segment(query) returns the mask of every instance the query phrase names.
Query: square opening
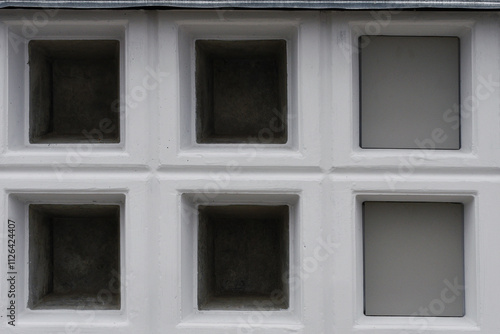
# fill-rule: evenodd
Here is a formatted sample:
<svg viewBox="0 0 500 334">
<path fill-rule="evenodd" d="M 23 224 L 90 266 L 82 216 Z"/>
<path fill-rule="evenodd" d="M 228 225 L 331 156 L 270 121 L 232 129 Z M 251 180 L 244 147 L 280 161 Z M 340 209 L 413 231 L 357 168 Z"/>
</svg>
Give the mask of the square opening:
<svg viewBox="0 0 500 334">
<path fill-rule="evenodd" d="M 198 310 L 252 310 L 265 308 L 271 310 L 287 309 L 289 305 L 289 290 L 284 278 L 289 269 L 289 206 L 285 205 L 272 206 L 254 205 L 229 205 L 225 206 L 199 206 L 198 251 Z"/>
<path fill-rule="evenodd" d="M 465 316 L 464 265 L 464 205 L 460 203 L 434 202 L 382 202 L 370 201 L 363 203 L 363 243 L 364 265 L 364 313 L 368 316 L 402 316 L 461 317 Z"/>
<path fill-rule="evenodd" d="M 360 147 L 366 149 L 430 149 L 457 150 L 461 148 L 460 125 L 460 39 L 456 37 L 418 36 L 360 36 L 359 41 L 360 73 Z"/>
<path fill-rule="evenodd" d="M 120 143 L 120 130 L 119 109 L 116 105 L 119 100 L 119 41 L 115 40 L 31 40 L 29 44 L 29 75 L 30 79 L 29 94 L 29 142 L 33 144 L 42 143 L 74 143 L 85 142 Z M 94 133 L 98 129 L 100 134 L 97 138 Z"/>
<path fill-rule="evenodd" d="M 196 54 L 196 133 L 197 143 L 250 143 L 283 144 L 287 142 L 287 49 L 285 40 L 251 40 L 241 41 L 197 40 L 195 44 Z"/>
<path fill-rule="evenodd" d="M 106 310 L 120 309 L 120 205 L 95 205 L 87 204 L 77 205 L 55 204 L 30 204 L 29 209 L 29 287 L 28 308 L 33 309 L 73 309 Z"/>
</svg>

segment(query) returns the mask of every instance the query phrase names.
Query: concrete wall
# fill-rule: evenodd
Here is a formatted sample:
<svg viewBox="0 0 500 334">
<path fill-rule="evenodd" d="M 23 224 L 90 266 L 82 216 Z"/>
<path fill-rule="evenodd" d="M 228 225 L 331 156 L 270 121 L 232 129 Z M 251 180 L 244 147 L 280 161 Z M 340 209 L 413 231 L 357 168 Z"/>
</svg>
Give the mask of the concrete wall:
<svg viewBox="0 0 500 334">
<path fill-rule="evenodd" d="M 0 241 L 0 306 L 4 320 L 14 300 L 16 328 L 2 321 L 0 332 L 53 333 L 75 330 L 84 333 L 256 333 L 277 334 L 292 333 L 393 334 L 412 333 L 497 333 L 499 326 L 500 269 L 497 263 L 499 224 L 500 104 L 500 24 L 495 13 L 450 12 L 181 11 L 49 11 L 41 10 L 0 11 L 0 92 L 0 206 L 4 223 Z M 445 37 L 455 40 L 449 61 L 460 75 L 459 118 L 454 104 L 426 118 L 440 121 L 424 128 L 407 121 L 377 131 L 379 136 L 390 138 L 390 148 L 363 148 L 360 142 L 361 124 L 363 65 L 360 58 L 360 36 L 390 36 Z M 51 85 L 48 79 L 31 90 L 30 69 L 41 59 L 30 61 L 30 41 L 116 40 L 119 56 L 103 47 L 91 49 L 119 59 L 119 103 L 109 105 L 114 114 L 105 116 L 84 137 L 72 142 L 30 142 L 30 126 L 47 124 L 51 117 L 32 115 L 30 94 L 42 94 Z M 254 110 L 256 100 L 233 112 L 259 124 L 236 142 L 198 142 L 197 78 L 196 42 L 202 40 L 240 41 L 244 45 L 259 45 L 261 41 L 278 41 L 271 61 L 280 63 L 277 76 L 280 87 L 263 91 L 266 106 L 286 101 L 286 137 L 278 121 Z M 430 209 L 420 213 L 387 208 L 373 217 L 362 210 L 364 203 L 426 203 L 437 206 L 463 208 L 463 215 L 448 209 L 428 227 Z M 87 276 L 92 298 L 105 302 L 100 307 L 66 308 L 60 306 L 89 300 L 85 294 L 72 294 L 37 308 L 51 290 L 80 286 Z M 396 252 L 389 242 L 406 236 L 396 230 L 405 224 L 430 246 L 422 254 Z M 396 263 L 416 267 L 422 261 L 427 276 L 437 277 L 430 290 L 404 290 L 407 274 L 415 284 L 421 281 Z M 406 294 L 394 293 L 390 308 L 378 313 L 381 303 L 369 296 L 364 284 L 374 282 L 391 292 L 397 283 Z M 370 270 L 367 252 L 376 257 L 379 251 L 393 252 L 402 261 L 382 261 L 384 267 L 398 274 L 383 278 L 376 266 Z M 111 219 L 88 217 L 89 207 L 77 211 L 74 206 L 116 206 L 120 212 Z M 16 265 L 9 275 L 8 219 L 16 226 Z M 210 307 L 211 292 L 217 291 L 217 271 L 231 278 L 218 285 L 231 293 L 216 307 Z M 246 206 L 253 210 L 238 211 L 237 219 L 223 219 L 220 211 L 204 217 L 202 208 L 224 208 Z M 266 295 L 241 304 L 240 281 Z M 69 220 L 48 223 L 57 214 L 46 206 L 73 206 Z M 406 127 L 418 130 L 416 147 L 406 147 L 395 131 L 405 134 Z M 213 243 L 250 257 L 226 257 Z M 50 242 L 49 224 L 60 232 L 59 245 Z M 433 98 L 440 99 L 439 91 L 448 92 L 450 87 L 433 83 Z M 252 72 L 245 67 L 241 78 L 270 75 L 267 71 Z M 10 284 L 4 284 L 10 276 L 15 276 L 15 297 L 9 297 Z M 363 233 L 370 234 L 378 243 L 371 252 Z M 230 97 L 228 105 L 240 104 L 249 98 Z M 272 211 L 263 208 L 288 208 L 288 216 Z M 55 261 L 56 249 L 65 249 L 62 260 Z M 259 90 L 243 80 L 240 85 L 260 94 Z M 98 90 L 116 94 L 116 84 Z M 39 75 L 51 72 L 46 65 L 40 65 Z M 36 104 L 49 105 L 47 98 L 36 98 Z M 403 305 L 407 308 L 398 315 L 393 305 Z M 382 76 L 383 85 L 399 85 Z M 453 145 L 442 147 L 445 134 Z M 104 267 L 118 267 L 117 271 L 104 273 Z M 76 112 L 69 118 L 83 125 Z M 224 123 L 224 130 L 243 129 Z M 395 117 L 395 109 L 388 109 L 387 118 Z M 235 220 L 245 222 L 245 228 L 232 224 Z M 376 309 L 365 311 L 371 299 Z M 280 82 L 286 67 L 286 86 Z M 76 48 L 78 54 L 86 54 L 86 48 Z M 248 252 L 245 245 L 260 245 Z M 415 57 L 428 48 L 415 49 Z M 79 84 L 93 83 L 79 78 Z"/>
</svg>

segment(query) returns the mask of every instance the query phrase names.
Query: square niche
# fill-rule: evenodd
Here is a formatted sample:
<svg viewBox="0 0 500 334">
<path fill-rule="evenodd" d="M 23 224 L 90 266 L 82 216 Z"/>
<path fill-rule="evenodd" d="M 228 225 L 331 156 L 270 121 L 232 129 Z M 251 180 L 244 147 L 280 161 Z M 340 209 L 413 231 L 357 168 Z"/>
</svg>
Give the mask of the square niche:
<svg viewBox="0 0 500 334">
<path fill-rule="evenodd" d="M 426 149 L 457 150 L 461 148 L 460 135 L 460 39 L 456 37 L 418 36 L 361 36 L 359 40 L 360 56 L 360 146 L 364 149 Z"/>
<path fill-rule="evenodd" d="M 285 205 L 272 206 L 256 205 L 229 205 L 225 206 L 199 206 L 198 251 L 198 310 L 249 310 L 262 309 L 263 304 L 267 310 L 276 310 L 287 309 L 289 304 L 289 289 L 285 277 L 289 269 L 289 206 Z"/>
<path fill-rule="evenodd" d="M 364 310 L 366 316 L 405 316 L 462 317 L 465 313 L 464 268 L 464 207 L 463 203 L 413 202 L 374 202 L 363 203 L 364 288 Z"/>
<path fill-rule="evenodd" d="M 110 310 L 120 309 L 120 205 L 96 205 L 84 204 L 80 205 L 38 204 L 30 204 L 29 209 L 29 289 L 28 308 L 33 309 L 65 309 Z"/>
<path fill-rule="evenodd" d="M 29 44 L 29 140 L 30 144 L 53 143 L 76 143 L 85 142 L 108 143 L 120 143 L 120 124 L 118 103 L 120 91 L 119 77 L 120 57 L 120 48 L 119 41 L 113 40 L 31 40 Z M 96 139 L 95 130 L 99 130 L 100 135 Z"/>
<path fill-rule="evenodd" d="M 195 42 L 196 60 L 196 143 L 208 144 L 227 143 L 234 144 L 238 143 L 283 144 L 287 143 L 287 49 L 285 40 L 246 40 L 242 41 L 198 40 Z"/>
</svg>

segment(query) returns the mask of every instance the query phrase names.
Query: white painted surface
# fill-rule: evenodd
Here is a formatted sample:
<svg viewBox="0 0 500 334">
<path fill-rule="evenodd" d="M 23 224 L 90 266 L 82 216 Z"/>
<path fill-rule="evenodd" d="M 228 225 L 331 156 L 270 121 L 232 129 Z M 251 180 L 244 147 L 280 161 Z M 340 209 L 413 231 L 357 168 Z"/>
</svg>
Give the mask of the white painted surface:
<svg viewBox="0 0 500 334">
<path fill-rule="evenodd" d="M 0 333 L 193 333 L 210 334 L 233 333 L 343 333 L 397 334 L 416 333 L 499 333 L 500 327 L 498 245 L 500 207 L 497 202 L 500 189 L 500 60 L 500 27 L 495 13 L 408 12 L 399 13 L 240 11 L 60 11 L 51 16 L 42 10 L 4 10 L 0 12 L 0 104 L 0 200 L 2 221 L 0 259 L 0 310 L 6 310 L 6 223 L 8 218 L 18 222 L 18 313 L 16 328 L 8 327 L 2 317 Z M 368 32 L 374 34 L 459 36 L 461 40 L 461 103 L 473 103 L 462 119 L 462 146 L 460 150 L 364 150 L 359 147 L 359 97 L 357 37 Z M 371 317 L 363 314 L 363 279 L 362 206 L 363 201 L 463 202 L 464 208 L 465 317 Z M 195 203 L 224 203 L 234 200 L 243 203 L 263 200 L 294 205 L 291 268 L 295 278 L 290 309 L 282 312 L 243 312 L 199 311 L 195 309 L 194 248 L 189 247 L 195 232 L 189 208 Z M 276 148 L 263 145 L 194 146 L 192 131 L 192 69 L 190 41 L 199 36 L 227 38 L 227 34 L 248 39 L 275 36 L 289 40 L 291 124 L 290 145 Z M 25 207 L 28 201 L 89 200 L 119 202 L 124 211 L 122 238 L 122 311 L 33 311 L 25 310 L 27 275 Z M 17 53 L 13 48 L 18 37 L 26 41 L 33 38 L 119 38 L 122 42 L 122 92 L 129 102 L 123 110 L 123 142 L 117 145 L 28 145 L 26 132 L 27 96 L 25 44 L 21 43 Z M 152 73 L 156 73 L 161 84 L 153 86 Z"/>
</svg>

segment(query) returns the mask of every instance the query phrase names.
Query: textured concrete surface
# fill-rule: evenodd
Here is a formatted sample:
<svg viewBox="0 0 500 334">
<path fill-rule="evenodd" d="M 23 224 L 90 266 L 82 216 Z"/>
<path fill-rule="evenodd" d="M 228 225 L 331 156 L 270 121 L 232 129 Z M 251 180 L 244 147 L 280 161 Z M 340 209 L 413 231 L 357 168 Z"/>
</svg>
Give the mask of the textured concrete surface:
<svg viewBox="0 0 500 334">
<path fill-rule="evenodd" d="M 50 217 L 43 210 L 38 210 L 32 205 L 29 211 L 29 231 L 30 235 L 29 240 L 29 292 L 28 307 L 32 308 L 39 303 L 42 298 L 53 291 L 53 253 L 52 236 L 50 222 Z"/>
<path fill-rule="evenodd" d="M 197 143 L 204 143 L 270 143 L 281 144 L 287 142 L 287 63 L 286 42 L 282 40 L 240 41 L 229 41 L 197 40 L 196 45 L 196 75 Z"/>
<path fill-rule="evenodd" d="M 198 301 L 199 309 L 247 309 L 256 308 L 252 301 L 270 301 L 273 294 L 282 294 L 281 302 L 274 303 L 270 308 L 279 309 L 288 308 L 288 287 L 282 282 L 282 276 L 288 269 L 289 261 L 288 206 L 232 205 L 234 206 L 200 206 L 199 211 L 198 270 Z"/>
<path fill-rule="evenodd" d="M 116 281 L 120 271 L 120 256 L 119 207 L 112 205 L 47 205 L 30 205 L 30 226 L 29 243 L 30 261 L 29 294 L 29 307 L 38 309 L 53 308 L 116 309 L 120 309 L 120 302 L 119 285 Z M 102 293 L 103 289 L 110 292 Z"/>
<path fill-rule="evenodd" d="M 375 21 L 371 12 L 227 11 L 59 11 L 35 38 L 106 34 L 124 40 L 123 53 L 128 59 L 122 73 L 129 89 L 141 85 L 146 66 L 170 73 L 158 91 L 148 95 L 140 111 L 126 114 L 125 147 L 97 149 L 82 157 L 80 168 L 67 168 L 68 149 L 54 145 L 22 146 L 27 139 L 24 114 L 18 111 L 27 94 L 24 89 L 27 56 L 17 53 L 10 37 L 22 36 L 25 18 L 40 18 L 40 9 L 27 11 L 12 10 L 3 14 L 0 60 L 0 84 L 3 94 L 1 112 L 4 121 L 1 183 L 3 222 L 16 221 L 18 262 L 17 301 L 19 320 L 17 331 L 24 334 L 63 333 L 70 327 L 95 334 L 190 333 L 218 334 L 238 331 L 271 334 L 325 333 L 358 334 L 415 331 L 415 323 L 408 323 L 408 318 L 364 316 L 363 279 L 362 201 L 427 201 L 464 203 L 465 275 L 465 317 L 428 317 L 417 321 L 434 334 L 450 334 L 459 328 L 464 333 L 490 334 L 499 327 L 500 268 L 498 264 L 498 195 L 500 180 L 496 175 L 500 160 L 494 135 L 500 135 L 500 123 L 492 121 L 498 113 L 499 92 L 496 86 L 482 86 L 478 79 L 497 81 L 500 70 L 500 31 L 496 14 L 475 12 L 403 12 L 396 15 L 390 27 L 380 26 L 382 34 L 400 33 L 457 34 L 464 43 L 461 60 L 464 65 L 463 98 L 471 97 L 479 87 L 481 94 L 494 90 L 488 99 L 479 101 L 474 112 L 462 120 L 464 151 L 439 151 L 416 156 L 414 151 L 363 150 L 359 148 L 357 106 L 358 89 L 357 54 L 353 37 Z M 200 145 L 190 148 L 196 136 L 185 128 L 195 129 L 187 100 L 196 100 L 190 93 L 191 72 L 183 71 L 194 56 L 194 37 L 218 37 L 271 38 L 282 35 L 289 42 L 291 100 L 295 107 L 290 109 L 289 140 L 287 147 L 256 150 L 251 146 Z M 27 206 L 31 203 L 57 203 L 61 197 L 74 203 L 90 203 L 127 203 L 121 239 L 126 256 L 122 261 L 123 290 L 122 311 L 95 312 L 80 313 L 73 310 L 26 311 L 29 285 Z M 274 312 L 198 311 L 196 294 L 197 222 L 192 208 L 198 205 L 226 205 L 240 203 L 290 205 L 290 268 L 294 274 L 290 289 L 290 307 L 286 311 Z M 13 328 L 1 321 L 0 333 L 9 333 Z M 8 286 L 2 282 L 3 303 L 6 307 Z M 422 307 L 441 297 L 438 293 Z"/>
<path fill-rule="evenodd" d="M 30 143 L 65 143 L 84 142 L 89 140 L 84 134 L 103 127 L 101 122 L 106 122 L 106 131 L 102 131 L 103 135 L 102 142 L 120 142 L 120 136 L 119 112 L 112 109 L 113 104 L 119 97 L 119 42 L 110 40 L 78 41 L 70 41 L 66 40 L 58 41 L 50 40 L 46 41 L 30 41 L 29 46 L 30 84 Z"/>
</svg>

